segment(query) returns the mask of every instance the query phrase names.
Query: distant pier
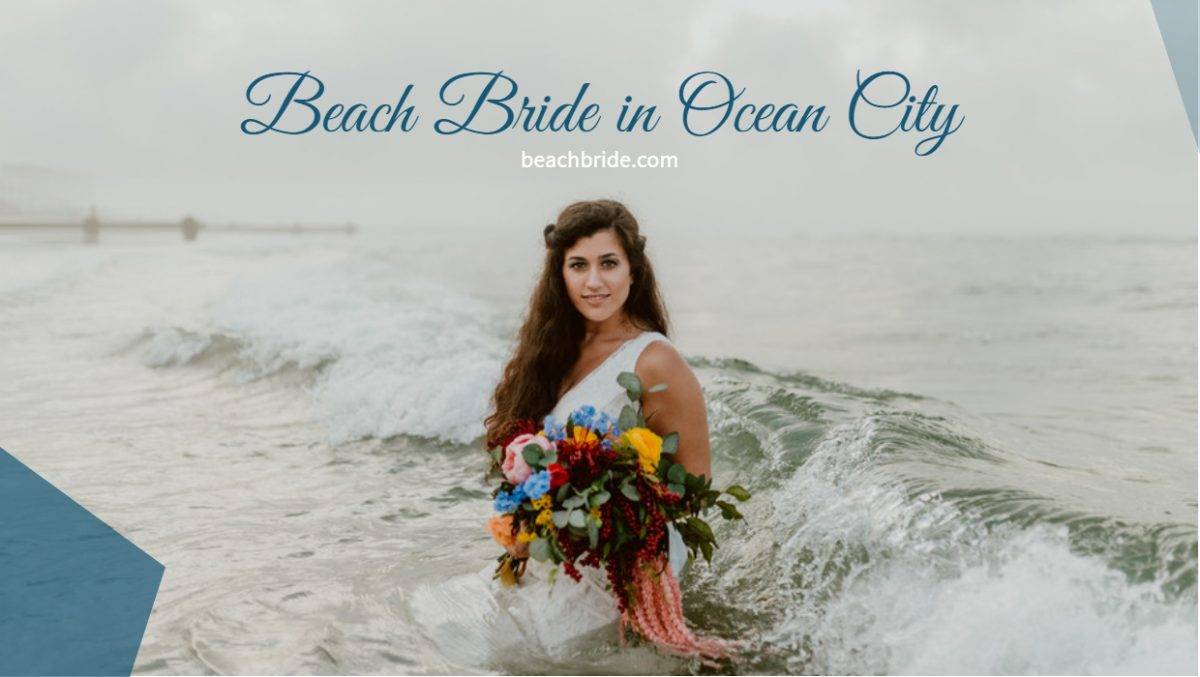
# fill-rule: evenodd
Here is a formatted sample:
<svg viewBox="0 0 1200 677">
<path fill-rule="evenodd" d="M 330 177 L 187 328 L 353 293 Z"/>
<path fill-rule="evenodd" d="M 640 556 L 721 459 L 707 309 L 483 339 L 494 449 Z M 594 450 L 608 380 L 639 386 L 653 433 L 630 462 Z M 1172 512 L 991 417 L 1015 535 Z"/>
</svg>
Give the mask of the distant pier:
<svg viewBox="0 0 1200 677">
<path fill-rule="evenodd" d="M 357 231 L 357 226 L 351 223 L 340 225 L 310 225 L 304 224 L 282 225 L 240 225 L 236 224 L 214 225 L 205 224 L 190 216 L 177 221 L 162 221 L 102 220 L 93 212 L 81 222 L 57 221 L 0 221 L 0 229 L 72 229 L 81 230 L 85 243 L 95 243 L 99 241 L 101 231 L 119 230 L 150 231 L 179 231 L 185 241 L 195 241 L 201 231 L 294 234 L 325 232 L 337 232 L 352 235 Z"/>
</svg>

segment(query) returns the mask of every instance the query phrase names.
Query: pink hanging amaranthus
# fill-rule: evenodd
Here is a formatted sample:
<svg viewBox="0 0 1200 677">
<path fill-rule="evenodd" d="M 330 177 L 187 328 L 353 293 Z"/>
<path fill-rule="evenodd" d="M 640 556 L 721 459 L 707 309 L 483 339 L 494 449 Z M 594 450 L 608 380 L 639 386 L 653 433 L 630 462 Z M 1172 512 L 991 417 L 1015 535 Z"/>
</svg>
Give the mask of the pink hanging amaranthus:
<svg viewBox="0 0 1200 677">
<path fill-rule="evenodd" d="M 637 563 L 633 581 L 633 598 L 621 614 L 621 627 L 622 635 L 627 627 L 657 646 L 660 650 L 683 657 L 696 658 L 708 664 L 728 657 L 735 644 L 721 639 L 698 636 L 688 627 L 683 613 L 682 596 L 678 581 L 664 558 L 660 557 L 653 561 Z"/>
</svg>

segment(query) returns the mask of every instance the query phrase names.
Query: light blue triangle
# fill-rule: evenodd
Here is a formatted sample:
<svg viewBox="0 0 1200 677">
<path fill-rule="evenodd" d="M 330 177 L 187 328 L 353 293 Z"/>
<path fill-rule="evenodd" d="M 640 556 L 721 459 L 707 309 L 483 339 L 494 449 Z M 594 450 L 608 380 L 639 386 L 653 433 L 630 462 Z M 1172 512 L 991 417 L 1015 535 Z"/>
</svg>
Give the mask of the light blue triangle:
<svg viewBox="0 0 1200 677">
<path fill-rule="evenodd" d="M 1198 63 L 1197 41 L 1198 23 L 1197 0 L 1150 0 L 1156 19 L 1192 129 L 1194 139 L 1200 149 L 1200 140 L 1197 136 L 1198 75 Z"/>
</svg>

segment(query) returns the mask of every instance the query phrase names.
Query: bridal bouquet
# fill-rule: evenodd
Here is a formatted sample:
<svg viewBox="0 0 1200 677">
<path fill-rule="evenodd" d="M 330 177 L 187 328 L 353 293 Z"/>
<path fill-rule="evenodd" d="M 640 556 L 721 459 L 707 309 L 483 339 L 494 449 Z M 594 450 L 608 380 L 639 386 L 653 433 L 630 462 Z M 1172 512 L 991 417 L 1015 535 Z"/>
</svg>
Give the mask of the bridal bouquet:
<svg viewBox="0 0 1200 677">
<path fill-rule="evenodd" d="M 539 427 L 534 421 L 519 421 L 491 448 L 492 473 L 502 478 L 494 494 L 495 515 L 487 526 L 497 542 L 508 548 L 527 542 L 530 558 L 554 563 L 573 579 L 580 581 L 580 566 L 603 568 L 619 610 L 622 625 L 669 652 L 706 658 L 725 656 L 725 643 L 696 637 L 684 622 L 679 584 L 667 562 L 667 524 L 674 525 L 689 552 L 689 561 L 699 555 L 710 561 L 717 541 L 703 514 L 716 507 L 724 519 L 742 519 L 737 507 L 721 495 L 745 502 L 751 495 L 739 485 L 716 491 L 708 477 L 691 475 L 662 456 L 674 452 L 679 441 L 676 432 L 660 438 L 631 406 L 626 406 L 617 420 L 586 405 L 571 413 L 561 425 L 549 415 Z M 499 556 L 495 576 L 507 585 L 516 584 L 525 568 L 525 561 L 507 552 Z M 635 403 L 642 397 L 642 384 L 636 375 L 626 371 L 616 379 Z"/>
</svg>

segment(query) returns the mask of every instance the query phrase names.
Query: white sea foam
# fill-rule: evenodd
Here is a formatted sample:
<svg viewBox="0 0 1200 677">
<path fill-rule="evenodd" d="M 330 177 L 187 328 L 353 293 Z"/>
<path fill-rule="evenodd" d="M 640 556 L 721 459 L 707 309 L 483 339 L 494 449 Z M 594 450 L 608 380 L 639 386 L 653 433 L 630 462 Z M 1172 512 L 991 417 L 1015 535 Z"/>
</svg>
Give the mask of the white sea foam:
<svg viewBox="0 0 1200 677">
<path fill-rule="evenodd" d="M 932 493 L 912 501 L 873 462 L 874 417 L 835 428 L 803 467 L 772 496 L 776 523 L 784 526 L 780 559 L 786 589 L 771 592 L 795 600 L 769 634 L 768 642 L 797 651 L 792 668 L 834 673 L 1170 673 L 1195 674 L 1195 602 L 1166 599 L 1158 582 L 1134 583 L 1099 558 L 1072 553 L 1066 527 L 983 526 L 983 522 Z"/>
<path fill-rule="evenodd" d="M 325 264 L 239 278 L 214 305 L 207 334 L 168 328 L 155 331 L 143 351 L 142 361 L 153 366 L 187 363 L 206 350 L 217 335 L 232 337 L 241 346 L 237 358 L 244 365 L 243 378 L 258 377 L 288 368 L 312 371 L 312 395 L 331 442 L 409 434 L 465 443 L 479 437 L 491 394 L 508 347 L 497 325 L 501 318 L 484 302 L 433 283 L 396 281 L 395 271 L 383 264 Z"/>
<path fill-rule="evenodd" d="M 146 332 L 147 340 L 142 350 L 141 359 L 146 366 L 157 367 L 185 364 L 189 363 L 206 350 L 214 342 L 214 336 L 210 334 L 192 332 L 176 327 L 162 327 Z"/>
</svg>

